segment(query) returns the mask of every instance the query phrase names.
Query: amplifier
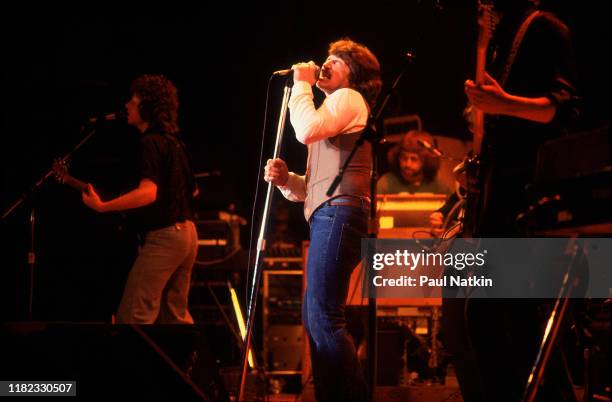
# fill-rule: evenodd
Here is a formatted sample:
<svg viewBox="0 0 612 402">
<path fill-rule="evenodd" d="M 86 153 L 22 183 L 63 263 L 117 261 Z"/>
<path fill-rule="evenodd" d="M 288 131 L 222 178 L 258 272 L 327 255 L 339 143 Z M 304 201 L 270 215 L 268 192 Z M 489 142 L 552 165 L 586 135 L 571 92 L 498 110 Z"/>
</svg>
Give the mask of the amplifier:
<svg viewBox="0 0 612 402">
<path fill-rule="evenodd" d="M 595 130 L 577 133 L 546 142 L 539 148 L 534 179 L 536 186 L 555 185 L 565 181 L 580 178 L 584 178 L 606 172 L 612 172 L 612 137 L 611 126 L 605 126 Z"/>
<path fill-rule="evenodd" d="M 574 134 L 547 142 L 539 150 L 534 179 L 534 184 L 529 190 L 535 202 L 519 219 L 525 223 L 530 232 L 542 235 L 550 235 L 569 236 L 578 234 L 587 235 L 602 235 L 612 233 L 612 156 L 612 133 L 609 125 L 596 130 Z"/>
<path fill-rule="evenodd" d="M 391 194 L 379 195 L 377 198 L 377 206 L 380 222 L 381 229 L 416 227 L 428 227 L 430 214 L 440 208 L 445 203 L 446 195 L 442 194 L 417 193 L 415 194 Z"/>
<path fill-rule="evenodd" d="M 304 346 L 304 331 L 301 320 L 302 292 L 302 270 L 275 270 L 265 269 L 263 273 L 263 312 L 264 364 L 267 372 L 271 374 L 300 374 L 302 369 L 302 350 Z"/>
</svg>

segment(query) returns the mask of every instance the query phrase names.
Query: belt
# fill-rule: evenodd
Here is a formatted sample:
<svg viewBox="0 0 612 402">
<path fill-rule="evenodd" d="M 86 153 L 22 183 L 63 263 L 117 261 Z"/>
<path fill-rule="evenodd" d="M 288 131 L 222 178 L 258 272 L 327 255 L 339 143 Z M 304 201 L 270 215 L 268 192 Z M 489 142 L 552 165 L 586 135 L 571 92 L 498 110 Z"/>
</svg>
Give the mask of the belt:
<svg viewBox="0 0 612 402">
<path fill-rule="evenodd" d="M 328 200 L 324 204 L 331 206 L 350 206 L 365 209 L 369 209 L 370 202 L 367 198 L 363 198 L 355 196 L 340 196 Z"/>
</svg>

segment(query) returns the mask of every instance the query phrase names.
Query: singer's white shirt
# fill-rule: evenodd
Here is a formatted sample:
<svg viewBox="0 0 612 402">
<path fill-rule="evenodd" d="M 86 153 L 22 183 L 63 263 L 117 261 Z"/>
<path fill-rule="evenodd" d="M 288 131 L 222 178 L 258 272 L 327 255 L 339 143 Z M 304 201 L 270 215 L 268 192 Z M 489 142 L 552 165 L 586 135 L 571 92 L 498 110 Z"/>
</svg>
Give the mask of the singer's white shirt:
<svg viewBox="0 0 612 402">
<path fill-rule="evenodd" d="M 364 99 L 360 93 L 351 88 L 341 88 L 328 95 L 322 105 L 317 110 L 314 105 L 312 87 L 307 81 L 295 81 L 289 102 L 290 120 L 295 132 L 297 140 L 306 145 L 341 134 L 353 133 L 364 129 L 367 122 L 369 111 Z M 306 197 L 306 187 L 305 176 L 289 172 L 289 177 L 287 183 L 279 188 L 284 197 L 291 201 L 304 201 Z"/>
</svg>

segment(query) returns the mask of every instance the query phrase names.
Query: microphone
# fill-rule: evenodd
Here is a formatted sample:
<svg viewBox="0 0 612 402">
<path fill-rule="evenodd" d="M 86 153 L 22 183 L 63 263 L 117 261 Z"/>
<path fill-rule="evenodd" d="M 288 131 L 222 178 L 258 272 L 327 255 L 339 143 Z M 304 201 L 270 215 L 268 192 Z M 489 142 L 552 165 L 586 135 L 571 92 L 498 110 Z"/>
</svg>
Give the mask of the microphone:
<svg viewBox="0 0 612 402">
<path fill-rule="evenodd" d="M 209 171 L 198 173 L 193 176 L 196 178 L 202 178 L 214 176 L 220 176 L 222 175 L 220 170 L 216 170 L 212 171 Z"/>
<path fill-rule="evenodd" d="M 424 148 L 428 150 L 438 157 L 442 157 L 443 153 L 434 146 L 425 140 L 417 139 L 417 143 Z"/>
<path fill-rule="evenodd" d="M 278 70 L 272 73 L 273 76 L 284 76 L 288 75 L 294 71 L 291 69 L 285 69 L 283 70 Z"/>
<path fill-rule="evenodd" d="M 89 118 L 87 121 L 91 124 L 96 124 L 100 122 L 107 121 L 112 121 L 121 119 L 125 117 L 126 116 L 126 112 L 125 110 L 121 110 L 118 112 L 105 114 L 94 117 Z"/>
<path fill-rule="evenodd" d="M 294 70 L 292 69 L 286 69 L 282 70 L 273 71 L 272 76 L 286 76 L 292 73 L 293 73 Z M 320 68 L 318 66 L 317 69 L 315 71 L 315 77 L 317 80 L 320 72 Z"/>
<path fill-rule="evenodd" d="M 409 63 L 415 63 L 417 57 L 414 50 L 408 50 L 404 55 L 405 60 Z"/>
</svg>

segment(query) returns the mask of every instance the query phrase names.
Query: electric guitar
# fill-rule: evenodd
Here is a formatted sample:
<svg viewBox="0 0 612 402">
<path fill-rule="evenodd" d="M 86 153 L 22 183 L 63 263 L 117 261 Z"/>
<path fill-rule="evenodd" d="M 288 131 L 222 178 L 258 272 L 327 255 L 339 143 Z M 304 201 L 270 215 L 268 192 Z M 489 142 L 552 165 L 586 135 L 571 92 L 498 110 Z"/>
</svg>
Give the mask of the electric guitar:
<svg viewBox="0 0 612 402">
<path fill-rule="evenodd" d="M 66 162 L 60 159 L 54 161 L 52 167 L 52 171 L 55 178 L 59 183 L 64 184 L 80 192 L 88 192 L 88 183 L 75 178 L 68 173 L 68 166 Z M 122 211 L 117 213 L 113 213 L 111 218 L 107 218 L 111 225 L 119 232 L 130 234 L 135 231 L 135 225 L 134 218 L 130 216 L 129 211 Z M 101 194 L 96 190 L 100 195 L 102 199 L 108 199 L 107 194 Z"/>
<path fill-rule="evenodd" d="M 484 205 L 481 195 L 481 167 L 480 154 L 485 133 L 484 126 L 484 113 L 478 109 L 470 106 L 470 125 L 473 136 L 473 149 L 471 153 L 453 172 L 457 175 L 464 175 L 463 181 L 466 187 L 466 197 L 462 222 L 461 235 L 467 238 L 473 236 L 477 226 L 478 217 Z M 479 27 L 476 56 L 475 84 L 480 85 L 485 84 L 486 59 L 489 43 L 498 20 L 492 4 L 488 2 L 480 1 L 479 6 L 479 14 L 478 21 Z"/>
<path fill-rule="evenodd" d="M 481 85 L 485 83 L 486 62 L 489 43 L 498 20 L 497 15 L 493 9 L 493 5 L 488 2 L 479 1 L 479 13 L 478 22 L 479 28 L 476 52 L 475 85 Z M 484 114 L 481 110 L 472 107 L 470 111 L 471 113 L 471 130 L 473 134 L 473 151 L 476 156 L 481 152 L 482 143 L 484 136 Z"/>
<path fill-rule="evenodd" d="M 54 161 L 52 168 L 53 173 L 57 181 L 62 184 L 65 184 L 81 192 L 88 192 L 88 184 L 71 176 L 68 172 L 68 166 L 65 160 L 58 159 Z"/>
</svg>

